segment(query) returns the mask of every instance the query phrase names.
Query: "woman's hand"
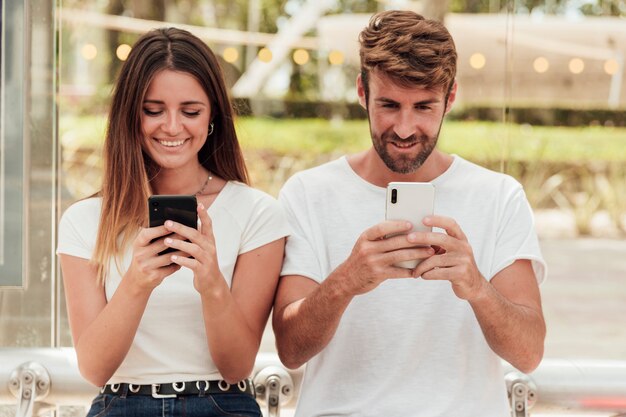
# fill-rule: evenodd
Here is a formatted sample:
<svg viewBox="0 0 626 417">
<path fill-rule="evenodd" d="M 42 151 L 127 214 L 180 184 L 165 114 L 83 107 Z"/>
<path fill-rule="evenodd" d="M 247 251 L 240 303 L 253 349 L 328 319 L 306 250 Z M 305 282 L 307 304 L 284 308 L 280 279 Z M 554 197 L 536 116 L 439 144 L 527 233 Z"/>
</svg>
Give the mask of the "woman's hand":
<svg viewBox="0 0 626 417">
<path fill-rule="evenodd" d="M 206 294 L 213 290 L 222 290 L 226 288 L 225 283 L 218 265 L 216 247 L 212 227 L 212 223 L 207 211 L 203 205 L 199 204 L 197 208 L 199 218 L 201 222 L 200 231 L 172 221 L 166 221 L 165 226 L 167 230 L 188 240 L 179 239 L 173 236 L 165 239 L 164 243 L 169 247 L 180 250 L 183 254 L 173 253 L 170 257 L 171 261 L 180 266 L 186 267 L 192 270 L 194 274 L 194 286 L 200 294 Z M 186 254 L 190 256 L 183 256 Z"/>
<path fill-rule="evenodd" d="M 131 264 L 127 272 L 124 276 L 124 279 L 128 279 L 139 288 L 146 291 L 151 291 L 156 287 L 167 277 L 180 269 L 180 265 L 171 262 L 171 255 L 181 255 L 181 253 L 171 253 L 159 255 L 159 253 L 167 248 L 162 237 L 171 233 L 163 226 L 148 228 L 142 228 L 132 244 L 133 254 Z"/>
</svg>

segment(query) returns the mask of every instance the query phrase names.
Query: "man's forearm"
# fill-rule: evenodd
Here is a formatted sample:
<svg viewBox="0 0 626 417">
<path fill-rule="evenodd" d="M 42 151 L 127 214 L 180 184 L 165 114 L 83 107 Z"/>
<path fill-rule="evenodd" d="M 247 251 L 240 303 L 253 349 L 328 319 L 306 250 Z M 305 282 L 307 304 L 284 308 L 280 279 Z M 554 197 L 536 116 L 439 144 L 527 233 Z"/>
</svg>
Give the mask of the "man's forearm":
<svg viewBox="0 0 626 417">
<path fill-rule="evenodd" d="M 480 297 L 469 302 L 477 318 L 487 342 L 493 351 L 522 372 L 529 372 L 535 369 L 543 358 L 544 343 L 546 332 L 545 323 L 541 312 L 527 306 L 513 303 L 501 295 L 490 283 L 486 283 L 484 290 Z"/>
<path fill-rule="evenodd" d="M 330 275 L 319 287 L 305 298 L 296 301 L 286 306 L 280 311 L 275 313 L 273 323 L 278 353 L 281 360 L 288 368 L 294 369 L 302 365 L 322 350 L 330 341 L 334 335 L 344 312 L 352 298 L 352 296 L 343 291 L 337 280 L 341 277 Z"/>
</svg>

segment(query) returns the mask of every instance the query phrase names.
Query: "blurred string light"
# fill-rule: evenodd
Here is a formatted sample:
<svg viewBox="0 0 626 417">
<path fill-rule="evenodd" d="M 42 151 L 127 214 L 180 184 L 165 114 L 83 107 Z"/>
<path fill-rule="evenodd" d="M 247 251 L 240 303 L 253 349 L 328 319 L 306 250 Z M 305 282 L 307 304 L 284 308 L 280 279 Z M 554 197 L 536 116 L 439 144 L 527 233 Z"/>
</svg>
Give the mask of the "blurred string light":
<svg viewBox="0 0 626 417">
<path fill-rule="evenodd" d="M 293 54 L 293 58 L 294 62 L 298 65 L 304 65 L 309 61 L 310 57 L 309 53 L 306 50 L 302 49 L 296 49 Z"/>
<path fill-rule="evenodd" d="M 616 74 L 619 68 L 619 63 L 614 59 L 610 59 L 604 62 L 604 70 L 608 75 L 612 75 Z"/>
<path fill-rule="evenodd" d="M 329 53 L 328 58 L 329 63 L 334 66 L 338 66 L 343 64 L 344 62 L 344 54 L 340 51 L 334 50 Z"/>
<path fill-rule="evenodd" d="M 234 63 L 238 60 L 239 56 L 239 53 L 237 49 L 233 47 L 228 47 L 224 49 L 223 54 L 222 54 L 225 61 L 229 63 Z"/>
<path fill-rule="evenodd" d="M 470 66 L 475 69 L 479 70 L 483 68 L 484 68 L 485 64 L 486 64 L 486 60 L 485 56 L 481 53 L 475 53 L 471 55 L 470 60 Z"/>
<path fill-rule="evenodd" d="M 583 72 L 585 67 L 585 64 L 583 60 L 579 58 L 574 58 L 569 61 L 569 65 L 568 66 L 571 73 L 575 74 L 579 74 Z"/>
<path fill-rule="evenodd" d="M 97 55 L 97 49 L 95 45 L 89 43 L 84 45 L 83 45 L 81 49 L 81 54 L 84 59 L 89 61 L 90 60 L 94 60 Z"/>
<path fill-rule="evenodd" d="M 550 65 L 548 60 L 544 57 L 539 57 L 534 60 L 533 65 L 534 70 L 538 73 L 544 73 L 548 71 Z"/>
<path fill-rule="evenodd" d="M 131 50 L 131 46 L 127 44 L 122 44 L 117 47 L 116 51 L 116 55 L 118 59 L 122 61 L 126 61 Z"/>
<path fill-rule="evenodd" d="M 259 50 L 258 54 L 258 58 L 260 61 L 268 63 L 272 60 L 272 52 L 267 48 L 264 47 Z"/>
</svg>

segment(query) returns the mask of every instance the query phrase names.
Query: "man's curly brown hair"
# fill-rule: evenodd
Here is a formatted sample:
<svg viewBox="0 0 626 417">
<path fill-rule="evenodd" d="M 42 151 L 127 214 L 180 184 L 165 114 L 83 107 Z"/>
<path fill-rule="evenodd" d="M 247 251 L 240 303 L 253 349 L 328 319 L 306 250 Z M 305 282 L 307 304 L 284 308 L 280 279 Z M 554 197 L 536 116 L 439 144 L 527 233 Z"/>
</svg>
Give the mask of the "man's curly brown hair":
<svg viewBox="0 0 626 417">
<path fill-rule="evenodd" d="M 456 74 L 457 56 L 455 45 L 451 35 L 442 23 L 429 19 L 410 11 L 391 10 L 378 13 L 372 16 L 367 27 L 360 34 L 359 39 L 360 45 L 361 77 L 367 103 L 369 96 L 368 74 L 373 70 L 390 78 L 400 86 L 411 87 L 417 86 L 432 89 L 442 88 L 447 96 L 454 83 Z"/>
</svg>

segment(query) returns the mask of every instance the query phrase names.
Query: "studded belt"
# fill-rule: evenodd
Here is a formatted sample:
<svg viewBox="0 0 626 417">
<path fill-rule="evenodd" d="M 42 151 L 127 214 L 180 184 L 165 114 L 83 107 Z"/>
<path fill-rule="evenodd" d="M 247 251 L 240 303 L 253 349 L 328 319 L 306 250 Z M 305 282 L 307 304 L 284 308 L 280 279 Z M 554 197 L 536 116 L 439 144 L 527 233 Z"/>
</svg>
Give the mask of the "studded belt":
<svg viewBox="0 0 626 417">
<path fill-rule="evenodd" d="M 230 384 L 223 380 L 206 380 L 142 385 L 138 384 L 119 383 L 117 384 L 108 384 L 101 388 L 100 392 L 104 394 L 117 395 L 125 394 L 126 396 L 137 395 L 151 396 L 154 398 L 175 398 L 179 396 L 220 394 L 227 393 L 246 393 L 255 397 L 254 387 L 251 380 L 247 379 L 234 384 Z"/>
</svg>

